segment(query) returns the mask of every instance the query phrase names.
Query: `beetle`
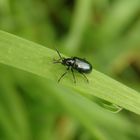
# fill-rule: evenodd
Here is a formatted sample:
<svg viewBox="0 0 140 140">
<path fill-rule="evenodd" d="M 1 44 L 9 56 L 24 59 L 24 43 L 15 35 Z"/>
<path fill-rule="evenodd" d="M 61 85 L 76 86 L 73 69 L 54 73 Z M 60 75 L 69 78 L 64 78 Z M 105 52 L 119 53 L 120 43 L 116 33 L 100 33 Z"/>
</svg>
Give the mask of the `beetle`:
<svg viewBox="0 0 140 140">
<path fill-rule="evenodd" d="M 86 60 L 78 57 L 74 57 L 68 58 L 62 57 L 58 50 L 56 48 L 57 55 L 58 53 L 59 58 L 58 60 L 54 60 L 54 63 L 60 63 L 65 66 L 67 67 L 66 71 L 62 74 L 58 80 L 59 83 L 61 79 L 67 74 L 70 69 L 71 71 L 73 76 L 74 82 L 75 83 L 76 83 L 76 79 L 75 77 L 74 70 L 75 70 L 84 76 L 84 79 L 85 77 L 88 83 L 89 81 L 85 74 L 91 73 L 92 69 L 92 65 Z"/>
</svg>

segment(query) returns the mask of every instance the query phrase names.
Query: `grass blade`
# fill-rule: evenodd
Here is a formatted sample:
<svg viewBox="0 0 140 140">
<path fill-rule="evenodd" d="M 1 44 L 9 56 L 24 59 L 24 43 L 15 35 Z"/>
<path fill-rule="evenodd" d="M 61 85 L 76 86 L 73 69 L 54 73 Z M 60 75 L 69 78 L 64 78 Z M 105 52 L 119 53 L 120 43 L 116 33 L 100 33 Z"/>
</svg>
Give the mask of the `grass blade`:
<svg viewBox="0 0 140 140">
<path fill-rule="evenodd" d="M 44 77 L 53 81 L 57 81 L 59 75 L 64 72 L 65 68 L 63 66 L 59 65 L 54 65 L 52 62 L 53 58 L 57 58 L 58 57 L 55 51 L 49 49 L 37 44 L 18 37 L 2 31 L 0 31 L 0 63 L 24 70 L 40 76 Z M 76 74 L 78 81 L 76 85 L 73 82 L 71 76 L 69 76 L 62 81 L 62 84 L 80 93 L 92 95 L 108 101 L 118 105 L 126 109 L 136 113 L 140 115 L 140 94 L 136 91 L 118 82 L 99 72 L 95 70 L 93 70 L 93 71 L 88 77 L 90 82 L 89 84 L 85 83 L 84 79 L 78 74 Z"/>
</svg>

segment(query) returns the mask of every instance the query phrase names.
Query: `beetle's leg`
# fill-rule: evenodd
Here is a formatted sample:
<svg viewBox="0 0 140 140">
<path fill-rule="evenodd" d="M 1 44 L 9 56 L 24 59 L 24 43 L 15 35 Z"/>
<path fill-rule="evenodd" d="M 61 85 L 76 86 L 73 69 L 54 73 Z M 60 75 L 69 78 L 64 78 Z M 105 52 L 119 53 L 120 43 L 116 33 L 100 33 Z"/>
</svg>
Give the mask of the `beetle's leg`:
<svg viewBox="0 0 140 140">
<path fill-rule="evenodd" d="M 69 67 L 68 67 L 65 73 L 62 74 L 58 80 L 59 83 L 61 79 L 68 73 Z"/>
<path fill-rule="evenodd" d="M 74 83 L 76 83 L 76 80 L 73 69 L 71 67 L 72 76 L 73 74 Z"/>
<path fill-rule="evenodd" d="M 86 79 L 89 84 L 89 81 L 85 74 L 83 73 L 81 73 Z"/>
</svg>

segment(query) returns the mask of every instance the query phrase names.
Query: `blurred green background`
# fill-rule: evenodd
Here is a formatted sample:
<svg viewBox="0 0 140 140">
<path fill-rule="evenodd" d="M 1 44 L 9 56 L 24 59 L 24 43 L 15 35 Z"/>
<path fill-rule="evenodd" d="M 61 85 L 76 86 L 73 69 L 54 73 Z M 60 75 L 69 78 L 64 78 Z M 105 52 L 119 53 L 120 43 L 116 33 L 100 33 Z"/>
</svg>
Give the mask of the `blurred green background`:
<svg viewBox="0 0 140 140">
<path fill-rule="evenodd" d="M 94 68 L 110 76 L 136 90 L 140 92 L 140 0 L 59 0 L 0 0 L 0 29 L 38 43 L 51 48 L 57 47 L 60 51 L 69 56 L 77 56 L 88 59 L 92 63 Z M 113 115 L 108 110 L 104 110 L 105 115 L 102 118 L 102 123 L 92 123 L 94 132 L 92 133 L 86 126 L 86 120 L 78 120 L 78 117 L 74 117 L 73 112 L 70 113 L 56 96 L 53 84 L 34 75 L 0 64 L 0 140 L 97 140 L 140 140 L 140 116 L 125 110 Z M 115 124 L 120 123 L 120 125 L 129 126 L 129 128 L 123 127 L 117 127 L 110 124 L 114 121 Z M 94 120 L 96 120 L 100 114 L 97 109 Z M 96 111 L 96 107 L 92 109 Z M 110 123 L 109 120 L 113 120 Z M 87 115 L 87 120 L 89 119 Z"/>
</svg>

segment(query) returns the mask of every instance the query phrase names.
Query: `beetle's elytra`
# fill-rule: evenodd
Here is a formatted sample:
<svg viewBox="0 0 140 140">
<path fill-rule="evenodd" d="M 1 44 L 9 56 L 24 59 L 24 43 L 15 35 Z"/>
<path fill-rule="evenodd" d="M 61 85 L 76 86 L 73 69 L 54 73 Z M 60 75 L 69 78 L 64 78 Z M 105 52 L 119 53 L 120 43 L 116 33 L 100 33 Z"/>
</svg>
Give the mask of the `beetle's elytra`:
<svg viewBox="0 0 140 140">
<path fill-rule="evenodd" d="M 54 60 L 54 63 L 60 63 L 65 66 L 67 67 L 67 69 L 61 76 L 58 80 L 59 83 L 61 79 L 67 74 L 70 69 L 71 71 L 73 76 L 74 82 L 75 84 L 76 82 L 75 76 L 74 74 L 74 70 L 78 71 L 78 72 L 84 76 L 86 78 L 87 82 L 89 82 L 88 79 L 85 74 L 90 73 L 92 70 L 92 66 L 87 60 L 80 58 L 76 57 L 66 58 L 62 57 L 57 49 L 56 50 L 59 56 L 59 59 L 58 60 Z"/>
</svg>

